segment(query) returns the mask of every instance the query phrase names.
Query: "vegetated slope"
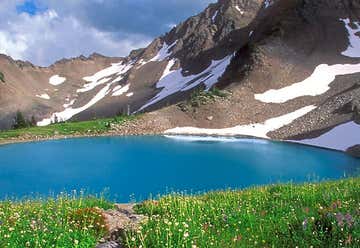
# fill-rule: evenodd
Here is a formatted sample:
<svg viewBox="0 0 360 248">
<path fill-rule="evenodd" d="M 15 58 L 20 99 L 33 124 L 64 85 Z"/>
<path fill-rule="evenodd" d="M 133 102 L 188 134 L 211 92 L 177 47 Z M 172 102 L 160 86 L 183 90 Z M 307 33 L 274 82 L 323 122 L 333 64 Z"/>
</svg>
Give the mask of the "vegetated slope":
<svg viewBox="0 0 360 248">
<path fill-rule="evenodd" d="M 14 62 L 3 69 L 7 77 L 7 84 L 0 84 L 1 124 L 9 128 L 13 111 L 19 108 L 29 116 L 35 115 L 40 125 L 47 125 L 56 118 L 62 120 L 112 116 L 122 112 L 139 112 L 155 110 L 189 98 L 192 91 L 198 88 L 208 90 L 215 85 L 231 92 L 229 96 L 187 111 L 174 106 L 150 114 L 151 118 L 156 117 L 158 121 L 153 124 L 153 120 L 144 124 L 147 129 L 156 128 L 163 130 L 180 126 L 193 126 L 211 129 L 232 128 L 227 130 L 179 129 L 172 132 L 185 133 L 204 133 L 241 134 L 282 139 L 300 139 L 317 137 L 335 126 L 357 119 L 359 108 L 360 37 L 359 2 L 354 0 L 321 1 L 309 0 L 221 0 L 217 3 L 212 4 L 202 12 L 180 24 L 165 35 L 154 40 L 147 48 L 134 51 L 126 58 L 108 58 L 97 56 L 60 62 L 48 68 L 38 68 L 26 63 Z M 28 76 L 23 78 L 13 78 L 15 74 Z M 10 59 L 4 57 L 1 63 L 9 63 Z M 352 140 L 347 146 L 360 143 Z M 56 85 L 49 84 L 51 78 Z M 11 73 L 15 66 L 17 73 Z M 354 122 L 355 130 L 359 130 Z"/>
<path fill-rule="evenodd" d="M 139 206 L 139 213 L 149 215 L 149 220 L 138 232 L 130 233 L 127 237 L 128 247 L 184 247 L 309 247 L 358 247 L 360 243 L 358 204 L 360 200 L 358 192 L 359 179 L 349 179 L 344 181 L 332 182 L 325 182 L 320 184 L 292 185 L 277 185 L 240 191 L 215 192 L 193 197 L 178 195 L 172 195 L 161 198 L 158 202 L 148 201 Z"/>
<path fill-rule="evenodd" d="M 73 193 L 69 195 L 65 193 L 55 198 L 27 199 L 20 201 L 0 201 L 0 224 L 0 246 L 5 248 L 20 247 L 93 247 L 110 234 L 113 245 L 122 243 L 123 247 L 263 247 L 303 247 L 359 247 L 360 238 L 359 227 L 359 194 L 360 178 L 354 178 L 332 182 L 310 183 L 302 185 L 275 185 L 238 191 L 230 191 L 212 192 L 200 195 L 190 196 L 175 194 L 161 197 L 158 201 L 149 200 L 139 204 L 136 209 L 137 213 L 146 215 L 148 219 L 136 231 L 113 230 L 118 226 L 124 227 L 124 216 L 112 212 L 110 222 L 103 210 L 115 208 L 112 203 L 104 199 Z M 128 215 L 128 210 L 120 213 Z"/>
</svg>

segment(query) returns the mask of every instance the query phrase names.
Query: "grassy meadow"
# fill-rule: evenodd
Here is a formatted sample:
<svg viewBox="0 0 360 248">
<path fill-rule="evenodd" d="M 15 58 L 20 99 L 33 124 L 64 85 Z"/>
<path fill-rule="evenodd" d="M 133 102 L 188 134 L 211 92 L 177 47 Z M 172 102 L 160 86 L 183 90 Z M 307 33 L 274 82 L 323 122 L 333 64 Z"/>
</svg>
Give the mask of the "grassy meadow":
<svg viewBox="0 0 360 248">
<path fill-rule="evenodd" d="M 136 116 L 116 116 L 118 117 L 103 119 L 99 119 L 87 121 L 75 122 L 77 121 L 69 122 L 65 122 L 48 125 L 49 126 L 39 127 L 35 126 L 35 127 L 16 129 L 4 131 L 0 131 L 0 140 L 6 140 L 19 138 L 24 137 L 34 137 L 43 138 L 50 137 L 58 135 L 87 135 L 100 134 L 108 132 L 111 128 L 111 124 L 121 124 L 127 121 L 132 120 L 136 118 Z"/>
<path fill-rule="evenodd" d="M 141 226 L 137 231 L 127 232 L 121 242 L 127 247 L 133 248 L 158 247 L 214 247 L 218 248 L 227 247 L 360 247 L 360 177 L 342 180 L 299 185 L 287 184 L 253 188 L 241 191 L 222 191 L 190 196 L 173 194 L 161 197 L 157 200 L 149 200 L 137 205 L 136 211 L 149 217 L 148 221 Z M 0 247 L 93 247 L 107 232 L 104 220 L 98 208 L 109 209 L 114 205 L 102 198 L 62 195 L 56 198 L 16 201 L 0 201 Z"/>
<path fill-rule="evenodd" d="M 0 203 L 0 248 L 50 247 L 94 247 L 97 243 L 106 233 L 106 227 L 101 213 L 97 208 L 107 209 L 111 208 L 112 204 L 100 197 L 98 198 L 81 196 L 77 197 L 63 194 L 56 198 L 16 201 L 4 201 Z"/>
</svg>

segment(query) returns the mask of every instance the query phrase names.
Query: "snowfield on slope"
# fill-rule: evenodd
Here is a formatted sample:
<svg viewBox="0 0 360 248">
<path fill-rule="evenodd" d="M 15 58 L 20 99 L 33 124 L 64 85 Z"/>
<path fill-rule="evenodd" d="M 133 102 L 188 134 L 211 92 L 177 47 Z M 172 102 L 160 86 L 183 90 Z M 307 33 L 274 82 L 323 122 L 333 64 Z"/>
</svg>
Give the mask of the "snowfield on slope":
<svg viewBox="0 0 360 248">
<path fill-rule="evenodd" d="M 296 83 L 286 87 L 279 89 L 272 89 L 260 94 L 255 94 L 255 99 L 267 103 L 284 103 L 288 101 L 299 97 L 306 96 L 315 96 L 323 94 L 327 92 L 330 88 L 330 84 L 335 80 L 336 76 L 352 74 L 360 72 L 360 64 L 338 64 L 332 65 L 322 64 L 317 66 L 315 70 L 310 77 L 301 82 Z"/>
<path fill-rule="evenodd" d="M 335 127 L 331 130 L 320 136 L 316 138 L 303 140 L 291 141 L 292 142 L 310 145 L 345 151 L 349 148 L 356 145 L 360 144 L 360 126 L 354 122 L 349 122 Z"/>
<path fill-rule="evenodd" d="M 357 28 L 353 29 L 350 25 L 351 25 L 350 19 L 348 18 L 346 19 L 341 19 L 339 20 L 343 21 L 348 32 L 349 41 L 349 45 L 347 49 L 343 52 L 342 51 L 342 55 L 354 58 L 360 57 L 360 37 L 356 34 L 360 32 L 360 22 L 355 22 L 351 23 Z"/>
<path fill-rule="evenodd" d="M 91 76 L 85 77 L 82 79 L 89 83 L 82 86 L 84 87 L 76 91 L 80 93 L 89 91 L 100 85 L 104 84 L 110 81 L 114 75 L 120 76 L 111 82 L 116 82 L 121 80 L 124 74 L 128 72 L 133 66 L 133 62 L 126 63 L 122 62 L 119 63 L 115 63 L 111 65 L 111 66 L 100 71 Z"/>
<path fill-rule="evenodd" d="M 128 84 L 124 86 L 118 86 L 113 89 L 113 93 L 112 96 L 119 96 L 123 95 L 123 94 L 128 92 L 130 88 L 130 84 Z"/>
<path fill-rule="evenodd" d="M 179 127 L 172 129 L 167 130 L 163 133 L 168 134 L 175 134 L 198 135 L 208 135 L 231 136 L 240 135 L 247 136 L 251 136 L 261 138 L 270 139 L 267 135 L 269 132 L 274 131 L 282 127 L 292 123 L 295 120 L 305 115 L 314 110 L 317 106 L 311 105 L 302 108 L 291 113 L 286 114 L 282 116 L 277 117 L 267 120 L 263 123 L 258 123 L 246 125 L 241 125 L 229 128 L 217 129 L 207 129 L 192 127 Z"/>
<path fill-rule="evenodd" d="M 156 56 L 149 60 L 149 62 L 151 61 L 155 62 L 156 61 L 162 61 L 170 56 L 173 53 L 170 50 L 176 45 L 177 41 L 177 40 L 168 46 L 166 42 L 165 41 L 162 47 L 158 52 Z"/>
<path fill-rule="evenodd" d="M 161 48 L 158 52 L 154 57 L 149 60 L 145 61 L 147 60 L 142 59 L 137 62 L 139 68 L 149 63 L 150 62 L 159 62 L 163 61 L 172 55 L 172 53 L 171 49 L 177 44 L 177 39 L 176 41 L 169 45 L 165 42 L 164 41 Z"/>
<path fill-rule="evenodd" d="M 81 107 L 77 108 L 70 107 L 75 103 L 76 99 L 73 99 L 70 103 L 66 103 L 62 106 L 66 109 L 65 110 L 51 114 L 50 118 L 46 118 L 41 121 L 37 122 L 37 126 L 46 126 L 56 121 L 54 120 L 62 121 L 66 121 L 70 119 L 74 116 L 86 110 L 101 100 L 111 92 L 111 86 L 117 82 L 119 82 L 116 79 L 109 83 L 108 82 L 115 76 L 121 77 L 129 70 L 133 67 L 134 62 L 125 63 L 121 62 L 119 63 L 113 64 L 109 67 L 96 73 L 92 76 L 84 77 L 85 82 L 86 81 L 90 83 L 84 85 L 83 88 L 77 90 L 78 93 L 86 92 L 95 88 L 100 85 L 106 84 L 88 103 Z M 117 90 L 112 94 L 116 96 L 121 95 L 129 90 L 130 85 L 123 86 L 125 87 L 116 86 Z"/>
<path fill-rule="evenodd" d="M 157 82 L 156 87 L 161 90 L 158 94 L 147 103 L 138 110 L 138 112 L 164 99 L 169 96 L 179 92 L 183 92 L 191 89 L 203 83 L 205 84 L 207 90 L 209 90 L 213 85 L 217 83 L 219 78 L 223 75 L 227 67 L 230 63 L 232 58 L 232 54 L 220 60 L 213 60 L 208 68 L 202 72 L 198 74 L 186 76 L 183 76 L 182 71 L 182 67 L 176 70 L 170 71 L 171 65 L 173 65 L 174 61 L 170 60 L 162 75 L 160 80 Z"/>
<path fill-rule="evenodd" d="M 57 86 L 64 83 L 66 80 L 66 78 L 64 77 L 60 77 L 59 75 L 55 75 L 49 78 L 49 84 L 56 86 Z"/>
<path fill-rule="evenodd" d="M 317 96 L 326 93 L 330 88 L 330 84 L 335 80 L 336 76 L 347 75 L 360 72 L 360 64 L 333 64 L 335 65 L 320 64 L 316 68 L 312 75 L 303 81 L 291 85 L 280 89 L 272 89 L 260 94 L 255 94 L 255 99 L 267 103 L 283 103 L 298 97 L 307 96 Z M 351 23 L 357 27 L 354 29 L 350 26 L 351 24 L 350 19 L 340 19 L 344 24 L 348 32 L 349 44 L 346 50 L 341 54 L 345 56 L 355 58 L 360 57 L 360 37 L 356 35 L 360 30 L 360 22 Z"/>
<path fill-rule="evenodd" d="M 55 113 L 52 114 L 50 118 L 47 118 L 37 123 L 38 126 L 45 126 L 50 125 L 50 124 L 55 122 L 55 120 L 62 121 L 66 121 L 70 119 L 77 114 L 78 114 L 82 112 L 95 104 L 102 99 L 109 93 L 110 89 L 111 83 L 109 83 L 103 88 L 85 105 L 81 107 L 77 108 L 67 107 L 64 111 Z"/>
</svg>

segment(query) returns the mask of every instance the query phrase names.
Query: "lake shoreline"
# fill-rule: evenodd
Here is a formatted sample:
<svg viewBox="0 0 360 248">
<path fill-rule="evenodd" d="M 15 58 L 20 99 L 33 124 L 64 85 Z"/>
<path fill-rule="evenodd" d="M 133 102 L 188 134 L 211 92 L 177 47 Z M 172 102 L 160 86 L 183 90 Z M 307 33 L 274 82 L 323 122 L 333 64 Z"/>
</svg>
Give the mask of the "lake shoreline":
<svg viewBox="0 0 360 248">
<path fill-rule="evenodd" d="M 308 144 L 304 144 L 299 142 L 293 141 L 260 138 L 255 136 L 237 135 L 209 135 L 201 134 L 197 135 L 183 134 L 167 134 L 163 132 L 148 132 L 128 133 L 124 133 L 111 131 L 99 134 L 87 134 L 65 135 L 57 135 L 45 137 L 31 137 L 27 138 L 22 137 L 0 140 L 0 147 L 6 145 L 26 143 L 30 143 L 39 142 L 61 140 L 86 138 L 107 137 L 114 137 L 137 136 L 154 136 L 185 137 L 202 137 L 223 138 L 246 139 L 254 139 L 268 141 L 273 142 L 277 142 L 286 143 L 292 145 L 298 145 L 331 151 L 343 153 L 347 154 L 351 156 L 348 152 L 331 148 L 317 146 Z"/>
</svg>

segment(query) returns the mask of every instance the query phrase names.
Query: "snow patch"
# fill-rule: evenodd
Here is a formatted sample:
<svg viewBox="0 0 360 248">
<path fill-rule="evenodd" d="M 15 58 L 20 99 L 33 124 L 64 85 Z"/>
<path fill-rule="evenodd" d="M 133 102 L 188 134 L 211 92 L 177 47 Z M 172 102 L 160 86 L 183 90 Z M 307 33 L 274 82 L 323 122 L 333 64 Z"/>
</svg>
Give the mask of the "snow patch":
<svg viewBox="0 0 360 248">
<path fill-rule="evenodd" d="M 164 134 L 179 134 L 202 135 L 210 135 L 231 136 L 240 135 L 247 136 L 251 136 L 255 137 L 268 139 L 267 133 L 274 131 L 293 122 L 295 120 L 305 115 L 310 112 L 316 108 L 313 104 L 302 108 L 291 113 L 278 117 L 267 120 L 263 123 L 259 123 L 246 125 L 241 125 L 229 128 L 219 129 L 206 129 L 191 127 L 179 127 L 172 129 L 166 130 Z"/>
<path fill-rule="evenodd" d="M 332 65 L 322 64 L 317 66 L 315 70 L 312 75 L 303 81 L 291 85 L 277 90 L 272 89 L 265 92 L 261 94 L 255 94 L 255 99 L 267 103 L 283 103 L 289 100 L 294 99 L 298 97 L 305 96 L 315 96 L 323 94 L 327 92 L 330 88 L 330 84 L 335 80 L 336 76 L 352 74 L 360 72 L 360 64 L 338 64 Z"/>
<path fill-rule="evenodd" d="M 131 97 L 135 94 L 133 92 L 131 92 L 125 95 L 128 97 Z"/>
<path fill-rule="evenodd" d="M 198 136 L 180 135 L 164 135 L 164 137 L 171 139 L 188 142 L 239 142 L 239 139 L 235 138 L 227 137 L 220 137 L 202 136 Z"/>
<path fill-rule="evenodd" d="M 176 59 L 171 59 L 168 63 L 161 77 L 160 76 L 160 80 L 164 78 L 172 72 L 170 71 L 173 66 L 175 65 L 176 61 Z"/>
<path fill-rule="evenodd" d="M 167 74 L 157 82 L 156 87 L 162 89 L 158 94 L 147 103 L 138 110 L 139 111 L 143 110 L 149 106 L 154 104 L 169 96 L 178 92 L 189 90 L 204 82 L 207 91 L 218 81 L 218 78 L 222 76 L 231 61 L 232 55 L 230 55 L 220 60 L 216 60 L 212 61 L 211 65 L 201 73 L 195 75 L 183 76 L 181 68 L 171 71 L 165 73 Z"/>
<path fill-rule="evenodd" d="M 265 0 L 264 4 L 265 6 L 265 8 L 267 8 L 271 6 L 272 5 L 271 0 Z"/>
<path fill-rule="evenodd" d="M 245 12 L 246 11 L 244 11 L 237 5 L 235 6 L 236 10 L 238 10 L 239 11 L 242 16 Z"/>
<path fill-rule="evenodd" d="M 355 58 L 360 57 L 360 37 L 356 35 L 359 31 L 360 33 L 360 22 L 353 22 L 353 25 L 357 27 L 354 29 L 351 28 L 351 23 L 349 18 L 346 19 L 341 19 L 339 20 L 343 21 L 348 32 L 349 41 L 349 45 L 347 49 L 343 52 L 342 51 L 342 55 L 349 57 Z"/>
<path fill-rule="evenodd" d="M 63 105 L 64 108 L 67 108 L 71 106 L 75 103 L 76 99 L 71 100 L 69 103 Z"/>
<path fill-rule="evenodd" d="M 350 122 L 337 126 L 331 130 L 324 134 L 316 138 L 297 141 L 290 141 L 292 142 L 310 145 L 316 146 L 345 151 L 349 148 L 356 145 L 360 144 L 360 126 L 354 122 Z"/>
<path fill-rule="evenodd" d="M 65 82 L 66 80 L 66 78 L 65 77 L 61 77 L 58 75 L 53 75 L 53 76 L 49 78 L 49 84 L 56 86 L 61 84 Z"/>
<path fill-rule="evenodd" d="M 133 62 L 125 63 L 121 62 L 119 63 L 115 63 L 111 65 L 111 66 L 100 71 L 91 76 L 85 77 L 82 79 L 89 83 L 83 85 L 83 88 L 77 90 L 77 92 L 86 92 L 91 90 L 98 86 L 106 83 L 111 80 L 113 75 L 121 75 L 116 79 L 112 81 L 114 82 L 119 81 L 119 77 L 121 81 L 123 74 L 124 74 L 130 70 L 133 66 Z"/>
<path fill-rule="evenodd" d="M 172 52 L 170 50 L 176 45 L 177 41 L 177 40 L 168 46 L 166 42 L 165 41 L 162 47 L 158 52 L 156 56 L 151 59 L 150 61 L 162 61 L 170 56 Z"/>
<path fill-rule="evenodd" d="M 36 97 L 41 98 L 46 100 L 50 100 L 50 96 L 48 94 L 44 93 L 45 94 L 37 95 L 36 96 Z"/>
<path fill-rule="evenodd" d="M 89 108 L 105 97 L 110 91 L 110 89 L 111 83 L 109 83 L 96 94 L 88 103 L 83 106 L 79 108 L 75 108 L 69 107 L 65 109 L 65 110 L 61 112 L 53 113 L 50 118 L 49 118 L 44 119 L 36 124 L 39 126 L 46 126 L 50 124 L 55 122 L 55 120 L 62 121 L 66 121 L 70 119 L 77 114 L 80 113 Z"/>
<path fill-rule="evenodd" d="M 249 36 L 250 38 L 252 36 L 254 31 L 250 31 Z"/>
<path fill-rule="evenodd" d="M 183 135 L 164 135 L 165 138 L 167 138 L 180 141 L 189 142 L 231 142 L 242 143 L 263 144 L 267 144 L 270 142 L 267 140 L 262 139 L 244 138 L 227 137 L 213 136 L 203 136 Z"/>
<path fill-rule="evenodd" d="M 122 87 L 123 86 L 117 86 L 114 88 L 112 96 L 119 96 L 129 91 L 130 87 L 130 84 L 128 84 Z"/>
<path fill-rule="evenodd" d="M 217 9 L 216 11 L 212 17 L 211 17 L 213 24 L 215 21 L 219 11 Z"/>
</svg>

